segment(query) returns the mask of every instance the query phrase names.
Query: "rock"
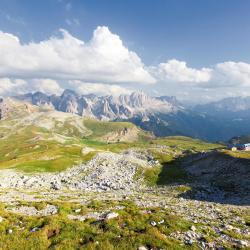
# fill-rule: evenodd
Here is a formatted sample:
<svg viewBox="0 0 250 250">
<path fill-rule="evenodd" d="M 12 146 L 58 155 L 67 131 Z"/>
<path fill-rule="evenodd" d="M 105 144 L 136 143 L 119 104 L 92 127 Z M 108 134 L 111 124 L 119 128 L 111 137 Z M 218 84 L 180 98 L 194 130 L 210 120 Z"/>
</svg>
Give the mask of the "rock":
<svg viewBox="0 0 250 250">
<path fill-rule="evenodd" d="M 210 248 L 213 249 L 214 249 L 216 244 L 214 243 L 216 242 L 211 242 L 207 243 L 207 244 L 209 248 L 210 250 Z"/>
<path fill-rule="evenodd" d="M 118 205 L 113 208 L 117 210 L 122 210 L 126 208 L 124 207 L 126 206 Z"/>
<path fill-rule="evenodd" d="M 3 217 L 0 216 L 0 223 L 4 220 Z"/>
<path fill-rule="evenodd" d="M 47 204 L 47 205 L 44 209 L 40 210 L 38 210 L 34 207 L 24 206 L 8 208 L 5 210 L 10 211 L 19 214 L 31 216 L 47 216 L 57 214 L 58 210 L 54 205 L 51 205 Z"/>
<path fill-rule="evenodd" d="M 81 211 L 80 207 L 79 209 L 75 209 L 74 212 L 76 213 L 80 213 Z"/>
<path fill-rule="evenodd" d="M 231 225 L 226 225 L 228 224 L 224 225 L 225 229 L 229 230 L 233 230 L 235 228 Z"/>
<path fill-rule="evenodd" d="M 115 218 L 119 216 L 119 214 L 114 212 L 111 212 L 107 214 L 105 218 L 108 220 L 111 219 Z"/>
<path fill-rule="evenodd" d="M 135 181 L 134 176 L 137 171 L 138 165 L 147 167 L 151 164 L 152 158 L 148 161 L 146 153 L 131 150 L 130 153 L 119 153 L 103 152 L 97 153 L 94 158 L 85 164 L 81 164 L 59 173 L 42 173 L 31 176 L 22 174 L 14 171 L 1 171 L 1 186 L 8 188 L 12 188 L 37 189 L 41 190 L 41 188 L 55 190 L 72 189 L 102 192 L 114 190 L 127 190 L 129 191 L 141 189 L 142 179 Z"/>
<path fill-rule="evenodd" d="M 81 222 L 86 220 L 86 217 L 84 216 L 78 215 L 74 215 L 70 214 L 66 217 L 68 217 L 68 219 L 73 220 L 77 220 L 81 221 Z"/>
<path fill-rule="evenodd" d="M 193 240 L 191 239 L 187 239 L 186 241 L 185 239 L 185 244 L 192 245 L 193 244 Z"/>
<path fill-rule="evenodd" d="M 140 246 L 139 245 L 138 250 L 148 250 L 148 248 L 144 246 Z"/>
<path fill-rule="evenodd" d="M 157 223 L 159 224 L 163 224 L 165 222 L 163 218 L 162 220 Z"/>
<path fill-rule="evenodd" d="M 30 230 L 31 232 L 35 232 L 39 230 L 41 228 L 35 227 Z"/>
<path fill-rule="evenodd" d="M 52 182 L 51 184 L 51 188 L 55 190 L 60 190 L 61 188 L 61 184 L 60 184 L 57 182 Z"/>
<path fill-rule="evenodd" d="M 152 221 L 149 223 L 153 226 L 156 226 L 158 224 L 154 221 Z"/>
<path fill-rule="evenodd" d="M 237 240 L 236 244 L 240 247 L 246 247 L 250 246 L 249 242 L 245 240 Z"/>
<path fill-rule="evenodd" d="M 46 216 L 47 215 L 54 215 L 58 213 L 58 211 L 57 207 L 56 207 L 53 205 L 47 205 L 45 209 L 43 211 L 42 209 L 42 213 Z"/>
<path fill-rule="evenodd" d="M 13 232 L 13 230 L 12 229 L 8 229 L 7 232 L 8 234 L 12 234 Z"/>
<path fill-rule="evenodd" d="M 193 225 L 192 224 L 191 229 L 192 231 L 196 231 L 196 227 Z"/>
</svg>

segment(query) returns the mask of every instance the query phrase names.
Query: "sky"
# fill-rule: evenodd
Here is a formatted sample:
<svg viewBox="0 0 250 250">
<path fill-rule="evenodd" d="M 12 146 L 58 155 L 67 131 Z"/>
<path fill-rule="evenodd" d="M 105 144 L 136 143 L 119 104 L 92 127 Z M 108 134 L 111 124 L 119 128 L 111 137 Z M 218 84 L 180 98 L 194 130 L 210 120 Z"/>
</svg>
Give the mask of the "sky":
<svg viewBox="0 0 250 250">
<path fill-rule="evenodd" d="M 23 0 L 0 0 L 0 95 L 5 96 L 37 91 L 41 91 L 50 94 L 60 94 L 66 88 L 72 89 L 81 94 L 95 93 L 99 95 L 112 95 L 127 94 L 139 90 L 154 96 L 173 95 L 183 101 L 195 103 L 208 102 L 228 97 L 239 96 L 250 96 L 250 0 L 208 0 L 125 0 L 45 0 L 41 1 Z"/>
</svg>

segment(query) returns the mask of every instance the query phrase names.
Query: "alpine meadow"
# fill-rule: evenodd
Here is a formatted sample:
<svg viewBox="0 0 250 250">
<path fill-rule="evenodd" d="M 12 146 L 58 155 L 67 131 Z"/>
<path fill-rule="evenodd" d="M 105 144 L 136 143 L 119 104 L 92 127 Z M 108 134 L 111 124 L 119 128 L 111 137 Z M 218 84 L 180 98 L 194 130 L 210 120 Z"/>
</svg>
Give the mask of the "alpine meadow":
<svg viewBox="0 0 250 250">
<path fill-rule="evenodd" d="M 46 0 L 42 1 L 22 0 L 0 0 L 0 250 L 96 250 L 179 250 L 183 249 L 206 250 L 250 249 L 250 35 L 249 31 L 250 15 L 250 2 L 229 0 L 150 0 L 146 1 L 136 0 Z"/>
</svg>

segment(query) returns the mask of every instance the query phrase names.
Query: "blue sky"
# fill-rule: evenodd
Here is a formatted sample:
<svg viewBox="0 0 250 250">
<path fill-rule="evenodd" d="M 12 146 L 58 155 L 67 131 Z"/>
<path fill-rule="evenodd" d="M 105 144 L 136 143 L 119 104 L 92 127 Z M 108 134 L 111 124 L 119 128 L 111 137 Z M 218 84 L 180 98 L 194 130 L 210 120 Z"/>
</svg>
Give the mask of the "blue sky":
<svg viewBox="0 0 250 250">
<path fill-rule="evenodd" d="M 217 98 L 221 98 L 235 94 L 240 95 L 246 95 L 250 94 L 248 83 L 250 56 L 250 1 L 244 0 L 239 1 L 231 0 L 149 0 L 145 1 L 141 0 L 110 0 L 106 1 L 98 0 L 45 0 L 41 1 L 21 0 L 0 0 L 0 30 L 5 33 L 12 34 L 20 39 L 20 44 L 38 43 L 42 41 L 46 41 L 53 37 L 61 36 L 59 29 L 64 29 L 73 37 L 86 43 L 92 39 L 94 30 L 99 26 L 108 28 L 111 34 L 116 34 L 128 50 L 137 54 L 143 65 L 140 65 L 155 79 L 151 85 L 146 85 L 131 84 L 130 79 L 118 80 L 120 72 L 113 78 L 101 78 L 95 79 L 86 73 L 87 77 L 59 77 L 61 87 L 69 86 L 66 81 L 70 80 L 90 84 L 107 84 L 115 85 L 119 88 L 134 89 L 140 89 L 148 92 L 176 95 L 182 99 L 192 98 L 191 91 L 197 100 L 201 93 L 209 100 L 217 93 Z M 12 75 L 5 72 L 1 76 L 12 80 L 29 79 L 31 86 L 33 79 L 49 79 L 58 81 L 58 77 L 51 75 L 42 75 L 19 74 L 20 69 L 11 69 L 19 72 Z M 183 74 L 181 78 L 172 73 Z M 150 82 L 149 77 L 145 76 L 146 82 Z M 134 64 L 126 67 L 135 68 Z M 212 77 L 207 76 L 209 71 Z M 179 63 L 184 61 L 186 65 Z M 110 71 L 104 74 L 110 75 Z"/>
</svg>

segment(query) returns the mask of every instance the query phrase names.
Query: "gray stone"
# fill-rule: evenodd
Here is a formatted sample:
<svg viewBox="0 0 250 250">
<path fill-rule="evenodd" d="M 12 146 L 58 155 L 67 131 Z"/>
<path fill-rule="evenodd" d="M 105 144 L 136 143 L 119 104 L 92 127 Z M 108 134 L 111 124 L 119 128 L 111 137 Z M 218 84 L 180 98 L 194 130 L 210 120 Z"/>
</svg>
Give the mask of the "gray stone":
<svg viewBox="0 0 250 250">
<path fill-rule="evenodd" d="M 153 226 L 156 226 L 158 224 L 154 221 L 152 221 L 149 223 Z"/>
<path fill-rule="evenodd" d="M 115 218 L 119 216 L 119 214 L 114 212 L 111 212 L 107 214 L 105 218 L 108 220 L 111 219 Z"/>
</svg>

